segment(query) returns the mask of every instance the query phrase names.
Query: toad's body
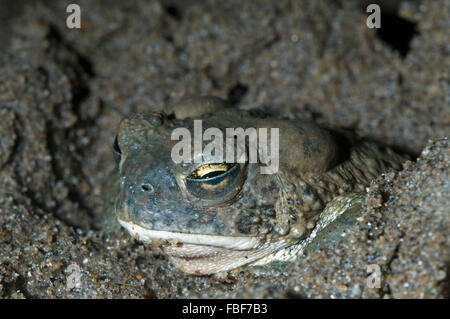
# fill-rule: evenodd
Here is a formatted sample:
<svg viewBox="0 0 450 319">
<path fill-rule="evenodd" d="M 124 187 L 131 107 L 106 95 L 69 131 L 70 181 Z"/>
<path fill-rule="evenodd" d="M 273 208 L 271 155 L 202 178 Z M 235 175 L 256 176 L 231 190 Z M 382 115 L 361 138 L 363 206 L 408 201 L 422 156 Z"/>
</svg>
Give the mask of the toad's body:
<svg viewBox="0 0 450 319">
<path fill-rule="evenodd" d="M 372 179 L 388 168 L 400 168 L 403 158 L 387 148 L 371 143 L 362 141 L 345 133 L 338 133 L 324 129 L 310 122 L 281 120 L 269 118 L 252 113 L 228 108 L 223 100 L 211 97 L 186 99 L 175 107 L 172 116 L 155 113 L 135 115 L 122 120 L 117 137 L 115 152 L 119 165 L 119 191 L 115 204 L 116 215 L 120 224 L 135 237 L 144 242 L 160 242 L 162 248 L 176 266 L 187 273 L 206 274 L 229 270 L 243 265 L 268 262 L 274 259 L 286 260 L 295 256 L 324 228 L 338 216 L 361 202 L 360 194 Z M 193 137 L 194 119 L 202 119 L 203 130 L 213 127 L 221 129 L 224 133 L 226 128 L 272 128 L 279 128 L 279 168 L 274 174 L 261 174 L 261 163 L 242 163 L 228 164 L 206 161 L 198 163 L 175 163 L 172 158 L 172 149 L 180 141 L 171 139 L 173 130 L 182 127 L 189 129 Z M 192 154 L 194 159 L 202 159 L 203 146 L 198 154 Z M 203 147 L 210 142 L 204 140 Z"/>
</svg>

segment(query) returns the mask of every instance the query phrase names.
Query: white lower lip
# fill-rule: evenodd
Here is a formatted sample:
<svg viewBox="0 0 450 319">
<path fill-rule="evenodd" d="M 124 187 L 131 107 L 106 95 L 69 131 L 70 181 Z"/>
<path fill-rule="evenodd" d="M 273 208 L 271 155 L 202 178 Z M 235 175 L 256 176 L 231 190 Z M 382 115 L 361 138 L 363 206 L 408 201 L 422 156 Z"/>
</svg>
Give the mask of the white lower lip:
<svg viewBox="0 0 450 319">
<path fill-rule="evenodd" d="M 187 244 L 202 245 L 206 245 L 237 250 L 245 250 L 257 248 L 261 245 L 260 239 L 255 237 L 244 237 L 209 235 L 179 233 L 167 231 L 160 231 L 147 229 L 131 222 L 124 221 L 119 219 L 119 223 L 138 239 L 144 242 L 150 242 L 153 240 L 172 240 Z"/>
</svg>

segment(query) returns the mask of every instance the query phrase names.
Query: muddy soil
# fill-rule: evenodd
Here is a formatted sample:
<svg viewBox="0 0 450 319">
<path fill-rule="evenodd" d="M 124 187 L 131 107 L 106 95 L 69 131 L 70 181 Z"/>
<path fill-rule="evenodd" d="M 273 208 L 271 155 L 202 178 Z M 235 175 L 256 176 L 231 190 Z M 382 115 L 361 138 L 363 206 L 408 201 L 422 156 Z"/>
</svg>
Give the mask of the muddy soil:
<svg viewBox="0 0 450 319">
<path fill-rule="evenodd" d="M 450 118 L 450 1 L 398 1 L 383 10 L 381 31 L 367 28 L 365 11 L 359 1 L 214 1 L 79 1 L 82 11 L 82 29 L 68 29 L 65 24 L 67 15 L 65 1 L 5 1 L 1 2 L 0 59 L 0 298 L 162 298 L 212 297 L 271 298 L 448 298 L 450 154 L 448 137 Z M 102 196 L 109 173 L 115 168 L 111 148 L 119 121 L 125 115 L 144 110 L 165 110 L 183 95 L 214 94 L 228 99 L 237 107 L 270 109 L 285 117 L 313 119 L 319 123 L 352 129 L 362 136 L 383 142 L 410 153 L 416 160 L 407 162 L 402 172 L 385 172 L 368 187 L 364 212 L 335 245 L 310 252 L 292 264 L 273 271 L 256 268 L 244 268 L 226 281 L 210 276 L 197 277 L 179 273 L 159 252 L 132 239 L 126 231 L 106 232 L 101 228 Z M 75 263 L 81 268 L 81 289 L 67 289 L 68 266 Z M 367 265 L 377 264 L 381 271 L 381 288 L 369 288 L 367 284 Z"/>
</svg>

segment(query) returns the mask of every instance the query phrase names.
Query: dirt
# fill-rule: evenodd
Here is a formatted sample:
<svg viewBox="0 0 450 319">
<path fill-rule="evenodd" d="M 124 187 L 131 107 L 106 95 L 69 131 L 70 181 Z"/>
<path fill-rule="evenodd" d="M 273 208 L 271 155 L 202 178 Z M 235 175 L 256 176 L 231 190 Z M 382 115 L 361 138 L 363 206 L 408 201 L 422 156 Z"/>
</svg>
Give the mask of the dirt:
<svg viewBox="0 0 450 319">
<path fill-rule="evenodd" d="M 82 10 L 82 29 L 66 28 L 66 2 L 15 2 L 6 23 L 0 34 L 0 237 L 0 296 L 4 298 L 191 298 L 232 297 L 255 298 L 448 298 L 449 244 L 449 197 L 450 49 L 449 35 L 450 5 L 449 1 L 396 1 L 397 6 L 387 8 L 382 23 L 402 23 L 408 27 L 398 28 L 397 39 L 412 39 L 403 46 L 387 38 L 385 33 L 366 27 L 367 15 L 358 1 L 306 1 L 293 4 L 283 1 L 239 2 L 152 1 L 148 3 L 117 1 L 77 1 Z M 159 251 L 136 242 L 123 230 L 111 233 L 101 230 L 102 190 L 106 188 L 108 174 L 115 168 L 111 148 L 119 121 L 124 115 L 143 110 L 165 110 L 183 95 L 212 94 L 227 98 L 237 107 L 274 109 L 282 116 L 312 119 L 320 123 L 349 128 L 362 136 L 383 142 L 408 152 L 418 160 L 407 162 L 403 171 L 384 173 L 368 188 L 364 212 L 335 245 L 308 253 L 290 265 L 281 265 L 278 271 L 246 267 L 226 280 L 210 276 L 190 276 L 176 271 Z M 81 289 L 71 289 L 66 286 L 71 264 L 79 265 L 81 273 Z M 368 288 L 368 265 L 378 265 L 381 272 L 380 288 Z"/>
</svg>

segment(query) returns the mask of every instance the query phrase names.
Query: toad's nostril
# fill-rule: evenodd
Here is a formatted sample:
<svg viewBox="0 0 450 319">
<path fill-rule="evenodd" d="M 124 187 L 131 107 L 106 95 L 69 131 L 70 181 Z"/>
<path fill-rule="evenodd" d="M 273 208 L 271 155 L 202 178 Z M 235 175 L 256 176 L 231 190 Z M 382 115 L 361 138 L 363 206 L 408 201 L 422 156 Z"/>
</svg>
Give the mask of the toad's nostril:
<svg viewBox="0 0 450 319">
<path fill-rule="evenodd" d="M 141 185 L 141 189 L 146 192 L 151 193 L 155 192 L 154 191 L 154 188 L 152 184 L 148 183 L 145 183 Z"/>
</svg>

